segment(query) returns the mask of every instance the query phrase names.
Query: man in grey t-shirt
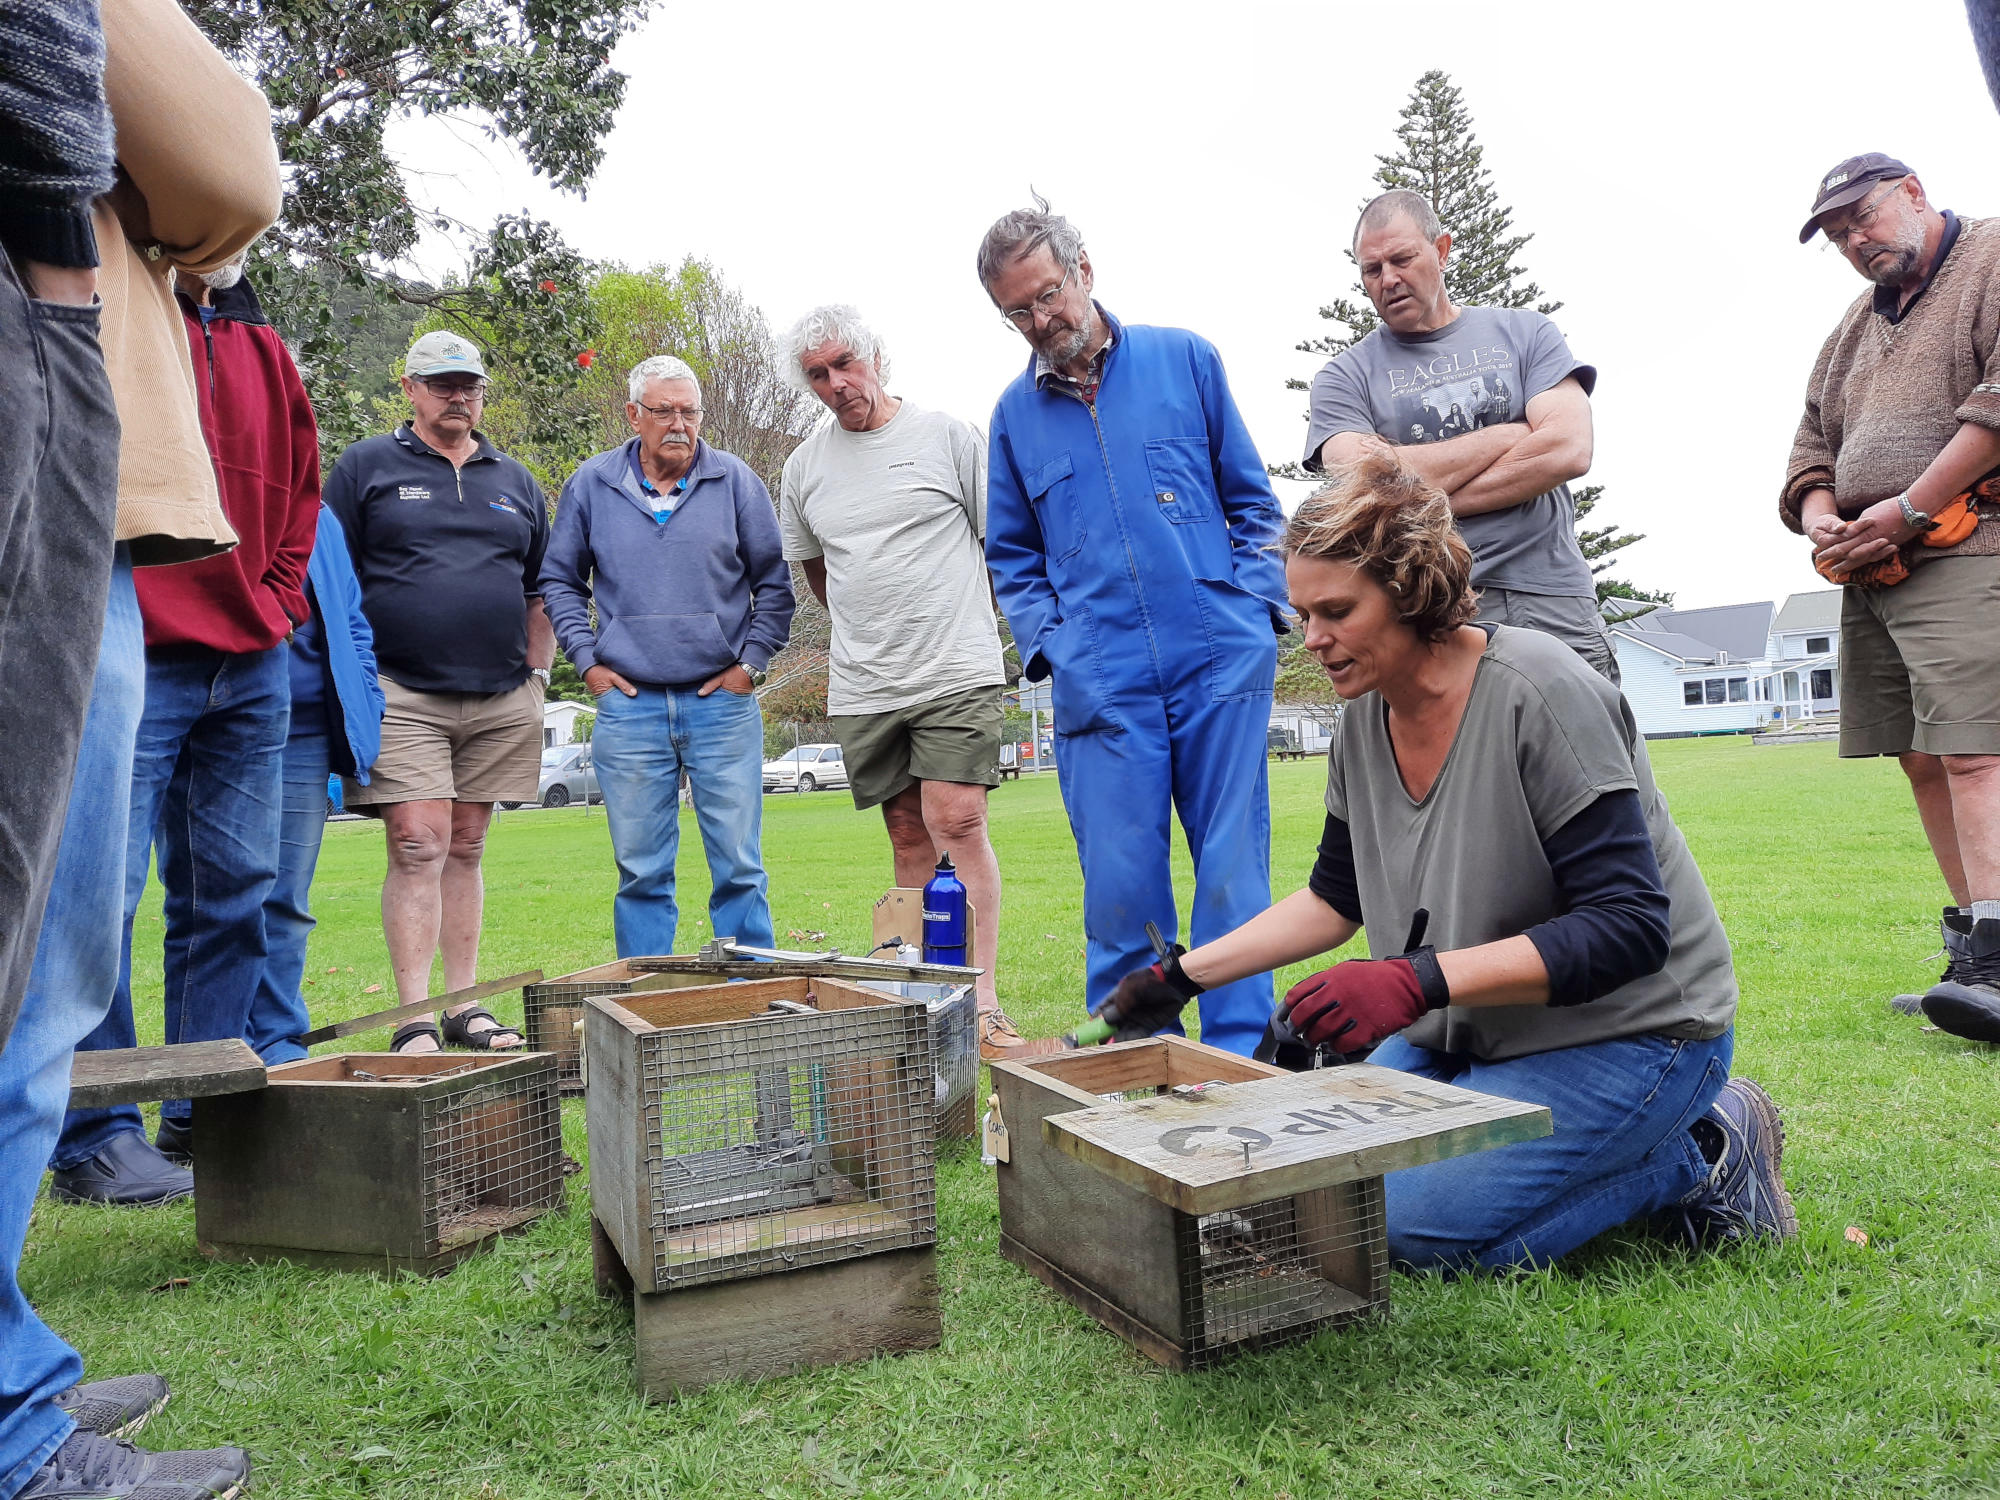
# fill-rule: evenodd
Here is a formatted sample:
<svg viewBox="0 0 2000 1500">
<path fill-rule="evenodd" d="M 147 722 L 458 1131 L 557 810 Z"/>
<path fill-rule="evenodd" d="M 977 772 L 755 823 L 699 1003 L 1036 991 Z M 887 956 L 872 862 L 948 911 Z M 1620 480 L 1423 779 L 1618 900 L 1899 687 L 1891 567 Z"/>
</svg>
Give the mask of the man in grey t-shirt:
<svg viewBox="0 0 2000 1500">
<path fill-rule="evenodd" d="M 828 702 L 857 807 L 882 806 L 899 886 L 921 887 L 944 851 L 950 854 L 978 915 L 975 953 L 983 1055 L 1005 1057 L 1023 1043 L 998 1006 L 994 972 L 1002 882 L 986 828 L 986 790 L 997 783 L 1005 674 L 996 616 L 984 562 L 986 443 L 976 427 L 887 394 L 882 344 L 851 306 L 831 305 L 810 311 L 785 335 L 784 377 L 816 396 L 834 415 L 790 456 L 783 469 L 779 507 L 786 559 L 801 563 L 808 584 L 833 619 Z"/>
<path fill-rule="evenodd" d="M 1366 205 L 1357 225 L 1353 252 L 1382 325 L 1328 363 L 1313 380 L 1305 464 L 1312 470 L 1353 460 L 1373 435 L 1400 447 L 1399 459 L 1446 493 L 1461 533 L 1472 550 L 1480 619 L 1545 631 L 1562 640 L 1615 685 L 1620 673 L 1597 606 L 1591 570 L 1580 552 L 1568 482 L 1587 472 L 1593 452 L 1589 401 L 1597 372 L 1575 359 L 1552 320 L 1531 310 L 1455 306 L 1448 297 L 1443 270 L 1452 244 L 1427 200 L 1415 192 L 1394 189 Z"/>
</svg>

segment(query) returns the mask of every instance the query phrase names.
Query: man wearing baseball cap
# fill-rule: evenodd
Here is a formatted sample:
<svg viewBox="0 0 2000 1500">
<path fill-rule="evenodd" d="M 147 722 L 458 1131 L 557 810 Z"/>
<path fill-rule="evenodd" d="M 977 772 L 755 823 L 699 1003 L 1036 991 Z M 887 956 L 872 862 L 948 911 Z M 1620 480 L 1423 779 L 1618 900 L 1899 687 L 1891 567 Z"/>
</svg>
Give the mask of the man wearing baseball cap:
<svg viewBox="0 0 2000 1500">
<path fill-rule="evenodd" d="M 1941 923 L 1948 964 L 1941 984 L 1891 1002 L 1953 1034 L 2000 1042 L 2000 504 L 2000 361 L 1990 361 L 2000 332 L 2000 219 L 1961 219 L 1932 205 L 1915 173 L 1895 157 L 1872 153 L 1845 159 L 1822 177 L 1800 242 L 1822 235 L 1872 287 L 1848 308 L 1818 355 L 1780 497 L 1781 519 L 1812 542 L 1814 567 L 1844 588 L 1840 656 L 1840 752 L 1843 757 L 1897 756 L 1911 783 L 1921 821 L 1952 898 Z"/>
<path fill-rule="evenodd" d="M 341 455 L 326 483 L 325 501 L 342 525 L 359 579 L 386 700 L 380 751 L 367 785 L 345 783 L 345 805 L 383 817 L 388 849 L 382 916 L 400 1001 L 408 1005 L 427 996 L 434 953 L 442 952 L 447 991 L 475 984 L 483 900 L 480 863 L 494 801 L 527 802 L 538 797 L 543 699 L 555 644 L 537 584 L 550 527 L 543 493 L 524 465 L 498 452 L 476 428 L 489 383 L 479 349 L 458 334 L 439 330 L 419 337 L 407 356 L 402 386 L 414 416 L 393 433 L 356 442 Z M 396 1051 L 435 1052 L 445 1041 L 486 1051 L 518 1049 L 523 1038 L 474 1003 L 444 1013 L 442 1034 L 429 1018 L 400 1027 L 391 1045 Z"/>
</svg>

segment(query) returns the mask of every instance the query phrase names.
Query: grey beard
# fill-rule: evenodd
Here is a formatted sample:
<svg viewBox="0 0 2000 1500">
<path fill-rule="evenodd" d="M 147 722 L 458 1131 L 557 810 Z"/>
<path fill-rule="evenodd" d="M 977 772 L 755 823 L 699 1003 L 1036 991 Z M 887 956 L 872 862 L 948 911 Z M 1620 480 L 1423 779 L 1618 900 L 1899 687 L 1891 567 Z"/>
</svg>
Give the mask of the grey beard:
<svg viewBox="0 0 2000 1500">
<path fill-rule="evenodd" d="M 212 272 L 198 273 L 198 278 L 213 291 L 225 290 L 235 286 L 241 281 L 244 273 L 244 261 L 237 259 Z"/>
</svg>

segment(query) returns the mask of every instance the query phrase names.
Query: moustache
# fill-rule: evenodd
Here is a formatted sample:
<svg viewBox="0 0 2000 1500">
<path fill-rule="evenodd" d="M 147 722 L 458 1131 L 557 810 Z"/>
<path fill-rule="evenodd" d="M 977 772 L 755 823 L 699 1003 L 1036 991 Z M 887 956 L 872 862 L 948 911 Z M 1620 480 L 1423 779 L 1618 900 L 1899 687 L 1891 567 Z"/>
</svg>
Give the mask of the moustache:
<svg viewBox="0 0 2000 1500">
<path fill-rule="evenodd" d="M 663 436 L 661 441 L 662 446 L 672 445 L 683 446 L 689 446 L 691 442 L 690 438 L 682 433 L 670 433 Z"/>
</svg>

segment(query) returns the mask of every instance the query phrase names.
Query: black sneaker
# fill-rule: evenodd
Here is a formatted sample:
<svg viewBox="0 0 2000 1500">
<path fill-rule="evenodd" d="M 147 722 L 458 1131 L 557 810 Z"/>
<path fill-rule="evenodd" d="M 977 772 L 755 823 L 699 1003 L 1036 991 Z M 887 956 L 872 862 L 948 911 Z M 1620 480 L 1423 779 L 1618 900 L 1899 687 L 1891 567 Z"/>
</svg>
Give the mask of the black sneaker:
<svg viewBox="0 0 2000 1500">
<path fill-rule="evenodd" d="M 51 1195 L 59 1201 L 127 1206 L 158 1206 L 193 1195 L 193 1173 L 166 1160 L 140 1130 L 128 1130 L 115 1134 L 98 1155 L 76 1166 L 52 1173 Z"/>
<path fill-rule="evenodd" d="M 191 1116 L 170 1117 L 162 1116 L 155 1138 L 155 1147 L 162 1156 L 175 1165 L 192 1169 L 192 1127 Z"/>
<path fill-rule="evenodd" d="M 1989 1043 L 2000 1043 L 2000 920 L 1986 919 L 1974 923 L 1957 978 L 1949 977 L 1926 993 L 1921 1002 L 1924 1015 L 1942 1031 L 1964 1038 Z"/>
<path fill-rule="evenodd" d="M 1969 909 L 1946 906 L 1943 910 L 1940 929 L 1946 966 L 1939 983 L 1953 983 L 1963 980 L 1963 963 L 1969 952 L 1972 920 Z M 1923 1014 L 1922 1003 L 1925 997 L 1923 993 L 1904 993 L 1893 996 L 1889 1003 L 1892 1009 L 1903 1015 L 1918 1016 Z"/>
<path fill-rule="evenodd" d="M 249 1482 L 249 1457 L 238 1448 L 155 1453 L 80 1430 L 72 1434 L 50 1460 L 30 1478 L 15 1500 L 172 1500 L 232 1500 L 243 1493 Z"/>
<path fill-rule="evenodd" d="M 1795 1207 L 1780 1175 L 1784 1132 L 1776 1106 L 1760 1086 L 1747 1079 L 1732 1077 L 1696 1128 L 1720 1144 L 1708 1181 L 1684 1210 L 1692 1233 L 1701 1245 L 1765 1238 L 1783 1241 L 1796 1237 L 1799 1227 Z"/>
<path fill-rule="evenodd" d="M 166 1381 L 157 1375 L 137 1374 L 75 1385 L 54 1398 L 57 1406 L 72 1418 L 78 1429 L 109 1439 L 129 1439 L 169 1404 L 170 1394 Z"/>
</svg>

